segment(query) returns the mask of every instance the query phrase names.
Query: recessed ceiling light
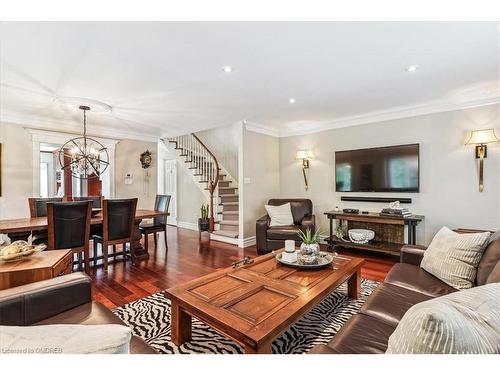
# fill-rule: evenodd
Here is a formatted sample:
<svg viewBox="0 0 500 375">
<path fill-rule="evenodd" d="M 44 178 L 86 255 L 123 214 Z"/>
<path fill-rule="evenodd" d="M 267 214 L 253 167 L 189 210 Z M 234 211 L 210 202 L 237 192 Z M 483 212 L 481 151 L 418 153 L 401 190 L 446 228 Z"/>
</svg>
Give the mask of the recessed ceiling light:
<svg viewBox="0 0 500 375">
<path fill-rule="evenodd" d="M 406 70 L 407 72 L 412 73 L 416 72 L 419 67 L 417 66 L 419 65 L 411 65 L 406 68 Z"/>
<path fill-rule="evenodd" d="M 224 66 L 223 69 L 224 72 L 227 73 L 231 73 L 233 70 L 234 69 L 230 66 Z"/>
<path fill-rule="evenodd" d="M 296 99 L 294 98 L 289 98 L 289 102 L 290 104 L 294 104 L 296 101 Z"/>
</svg>

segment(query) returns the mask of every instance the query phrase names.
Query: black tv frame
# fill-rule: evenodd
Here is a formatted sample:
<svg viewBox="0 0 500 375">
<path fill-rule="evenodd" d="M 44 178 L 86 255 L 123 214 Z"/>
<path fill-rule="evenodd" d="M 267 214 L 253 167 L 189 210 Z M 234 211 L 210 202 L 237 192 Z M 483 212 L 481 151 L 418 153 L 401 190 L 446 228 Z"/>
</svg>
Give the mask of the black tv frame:
<svg viewBox="0 0 500 375">
<path fill-rule="evenodd" d="M 336 180 L 334 181 L 335 185 L 335 191 L 339 193 L 402 193 L 420 193 L 420 143 L 412 143 L 410 144 L 404 144 L 388 146 L 376 147 L 364 148 L 348 150 L 341 150 L 335 151 L 335 155 L 334 176 L 336 176 L 337 158 L 337 153 L 342 152 L 351 152 L 371 150 L 376 150 L 387 149 L 405 146 L 417 146 L 417 151 L 418 165 L 417 169 L 418 183 L 416 190 L 402 189 L 390 189 L 374 190 L 370 191 L 366 190 L 359 190 L 341 191 L 337 190 Z"/>
</svg>

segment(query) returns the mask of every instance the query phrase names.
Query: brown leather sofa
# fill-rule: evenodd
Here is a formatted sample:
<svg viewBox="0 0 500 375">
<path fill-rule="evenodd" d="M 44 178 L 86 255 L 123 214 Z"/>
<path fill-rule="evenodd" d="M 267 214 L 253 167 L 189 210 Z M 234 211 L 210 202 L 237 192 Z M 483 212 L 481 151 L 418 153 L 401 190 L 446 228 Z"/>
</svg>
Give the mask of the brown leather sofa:
<svg viewBox="0 0 500 375">
<path fill-rule="evenodd" d="M 340 330 L 327 345 L 319 345 L 313 348 L 309 353 L 318 354 L 376 354 L 385 353 L 388 344 L 388 340 L 406 311 L 415 304 L 456 291 L 457 290 L 428 273 L 419 267 L 426 247 L 419 246 L 406 246 L 402 249 L 400 262 L 391 269 L 384 282 L 374 291 L 363 305 L 359 313 L 351 318 Z M 487 283 L 500 282 L 500 235 L 486 247 L 486 249 L 478 268 L 476 280 L 476 285 L 483 285 Z"/>
<path fill-rule="evenodd" d="M 315 217 L 313 214 L 313 208 L 312 201 L 308 199 L 270 199 L 267 205 L 279 206 L 290 202 L 294 225 L 288 226 L 270 227 L 270 218 L 267 214 L 256 221 L 256 241 L 257 253 L 260 255 L 268 253 L 274 250 L 279 249 L 284 247 L 285 240 L 295 240 L 298 246 L 300 242 L 298 234 L 300 230 L 305 231 L 308 227 L 315 231 Z"/>
<path fill-rule="evenodd" d="M 78 272 L 47 280 L 33 283 L 0 291 L 0 325 L 17 326 L 60 324 L 81 324 L 85 325 L 116 324 L 125 324 L 107 308 L 100 303 L 92 300 L 91 279 L 83 273 Z M 155 350 L 140 338 L 133 336 L 130 343 L 130 354 L 158 354 Z"/>
</svg>

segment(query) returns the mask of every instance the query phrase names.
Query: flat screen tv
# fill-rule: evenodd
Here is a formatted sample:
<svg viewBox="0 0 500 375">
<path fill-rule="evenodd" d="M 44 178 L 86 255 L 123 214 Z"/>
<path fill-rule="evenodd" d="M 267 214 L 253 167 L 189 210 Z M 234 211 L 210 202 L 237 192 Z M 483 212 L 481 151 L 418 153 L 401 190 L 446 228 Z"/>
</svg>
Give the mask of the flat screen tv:
<svg viewBox="0 0 500 375">
<path fill-rule="evenodd" d="M 374 148 L 335 152 L 335 183 L 337 192 L 419 192 L 419 144 L 410 144 L 395 146 Z"/>
</svg>

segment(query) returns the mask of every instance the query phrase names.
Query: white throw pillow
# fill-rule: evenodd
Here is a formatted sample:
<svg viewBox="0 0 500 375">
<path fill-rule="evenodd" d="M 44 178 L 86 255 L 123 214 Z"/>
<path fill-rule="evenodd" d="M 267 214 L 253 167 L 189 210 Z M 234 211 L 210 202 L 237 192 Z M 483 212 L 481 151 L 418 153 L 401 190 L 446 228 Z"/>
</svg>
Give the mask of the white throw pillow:
<svg viewBox="0 0 500 375">
<path fill-rule="evenodd" d="M 265 205 L 265 208 L 270 218 L 271 218 L 270 227 L 281 226 L 289 226 L 294 224 L 293 217 L 291 209 L 291 203 L 287 203 L 280 206 Z"/>
<path fill-rule="evenodd" d="M 0 353 L 5 354 L 128 354 L 131 337 L 131 329 L 126 326 L 116 324 L 102 325 L 62 325 L 18 326 L 0 326 Z"/>
<path fill-rule="evenodd" d="M 449 285 L 457 289 L 464 289 L 471 288 L 475 283 L 477 268 L 481 259 L 487 243 L 490 236 L 490 232 L 460 234 L 453 231 L 444 226 L 434 237 L 431 243 L 425 252 L 420 266 L 425 270 Z"/>
<path fill-rule="evenodd" d="M 493 283 L 457 292 L 416 304 L 407 311 L 390 337 L 386 353 L 395 354 L 500 354 L 500 283 Z"/>
</svg>

